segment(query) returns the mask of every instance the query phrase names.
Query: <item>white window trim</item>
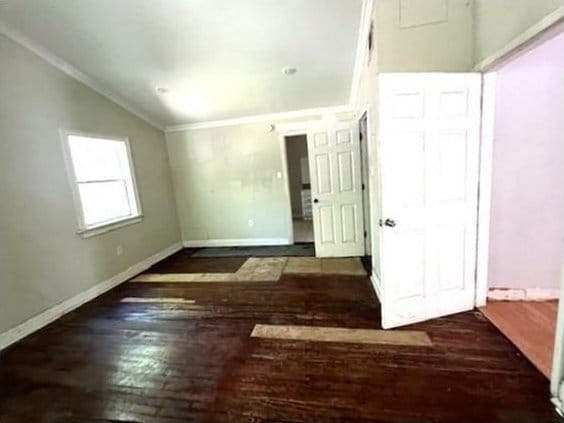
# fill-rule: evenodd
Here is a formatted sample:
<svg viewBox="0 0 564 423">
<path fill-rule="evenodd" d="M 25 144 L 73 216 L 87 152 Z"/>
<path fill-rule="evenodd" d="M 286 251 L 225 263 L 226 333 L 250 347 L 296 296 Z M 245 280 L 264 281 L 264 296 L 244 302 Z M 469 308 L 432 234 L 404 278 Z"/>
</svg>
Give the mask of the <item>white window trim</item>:
<svg viewBox="0 0 564 423">
<path fill-rule="evenodd" d="M 125 137 L 105 134 L 93 133 L 64 129 L 60 129 L 60 134 L 64 159 L 69 185 L 71 189 L 77 222 L 77 228 L 76 233 L 83 238 L 89 238 L 121 228 L 141 222 L 144 217 L 137 184 L 134 164 L 130 146 L 129 138 Z M 69 142 L 69 136 L 76 136 L 105 139 L 120 141 L 125 142 L 129 162 L 134 195 L 138 211 L 136 215 L 132 216 L 127 216 L 93 226 L 86 226 L 84 222 L 84 215 L 78 187 L 78 183 L 75 172 Z"/>
</svg>

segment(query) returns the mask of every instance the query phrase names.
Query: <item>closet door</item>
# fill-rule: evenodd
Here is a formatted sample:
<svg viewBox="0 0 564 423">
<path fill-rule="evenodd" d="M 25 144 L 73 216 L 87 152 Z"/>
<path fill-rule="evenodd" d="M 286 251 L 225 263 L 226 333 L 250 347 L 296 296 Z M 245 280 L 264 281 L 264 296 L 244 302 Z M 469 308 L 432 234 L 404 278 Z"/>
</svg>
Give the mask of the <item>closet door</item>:
<svg viewBox="0 0 564 423">
<path fill-rule="evenodd" d="M 312 206 L 316 255 L 320 257 L 333 257 L 364 256 L 364 246 L 363 206 L 359 135 L 358 122 L 341 122 L 333 124 L 320 124 L 312 127 L 308 133 L 308 152 L 310 163 Z"/>
<path fill-rule="evenodd" d="M 382 299 L 382 323 L 385 329 L 472 309 L 475 301 L 475 272 L 476 250 L 481 78 L 479 74 L 382 74 L 379 79 L 380 97 L 380 133 L 382 193 Z"/>
</svg>

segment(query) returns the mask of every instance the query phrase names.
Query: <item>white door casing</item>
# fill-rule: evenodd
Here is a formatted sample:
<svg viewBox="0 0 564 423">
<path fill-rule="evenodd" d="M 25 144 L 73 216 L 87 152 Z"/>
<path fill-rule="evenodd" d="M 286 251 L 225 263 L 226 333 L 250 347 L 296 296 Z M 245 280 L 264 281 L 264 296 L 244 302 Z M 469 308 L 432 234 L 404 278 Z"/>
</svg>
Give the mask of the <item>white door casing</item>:
<svg viewBox="0 0 564 423">
<path fill-rule="evenodd" d="M 564 254 L 562 260 L 562 267 L 560 281 L 560 292 L 557 319 L 555 342 L 553 352 L 553 359 L 550 389 L 551 391 L 552 401 L 560 415 L 564 417 Z"/>
<path fill-rule="evenodd" d="M 308 154 L 310 162 L 310 172 L 314 231 L 316 255 L 320 257 L 339 257 L 360 256 L 364 255 L 364 237 L 359 134 L 357 122 L 321 123 L 312 125 L 308 132 Z"/>
<path fill-rule="evenodd" d="M 383 74 L 379 76 L 380 92 L 380 131 L 383 227 L 382 236 L 382 324 L 385 329 L 467 310 L 474 308 L 477 217 L 481 79 L 480 74 Z"/>
<path fill-rule="evenodd" d="M 365 244 L 365 254 L 370 256 L 372 252 L 371 245 L 372 241 L 371 232 L 370 189 L 370 167 L 368 125 L 368 113 L 366 110 L 359 120 L 359 135 L 361 159 L 362 192 L 363 196 L 363 201 L 364 231 L 366 235 L 364 238 Z"/>
</svg>

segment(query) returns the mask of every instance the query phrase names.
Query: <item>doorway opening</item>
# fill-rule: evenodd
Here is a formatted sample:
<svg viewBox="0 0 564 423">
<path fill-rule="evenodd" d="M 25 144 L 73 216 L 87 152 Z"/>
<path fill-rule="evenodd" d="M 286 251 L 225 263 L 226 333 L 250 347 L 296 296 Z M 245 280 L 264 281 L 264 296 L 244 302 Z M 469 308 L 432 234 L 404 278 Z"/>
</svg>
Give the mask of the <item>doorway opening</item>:
<svg viewBox="0 0 564 423">
<path fill-rule="evenodd" d="M 369 275 L 372 274 L 371 227 L 371 220 L 370 189 L 370 170 L 369 149 L 368 144 L 369 140 L 368 133 L 368 115 L 366 110 L 362 115 L 359 121 L 359 135 L 361 162 L 362 191 L 363 199 L 364 232 L 365 254 L 363 260 L 363 264 Z"/>
<path fill-rule="evenodd" d="M 343 257 L 362 258 L 365 252 L 361 164 L 358 121 L 354 120 L 329 122 L 321 120 L 305 123 L 304 130 L 281 133 L 280 144 L 283 156 L 283 166 L 287 200 L 286 217 L 289 244 L 296 242 L 313 242 L 316 257 L 324 258 Z"/>
<path fill-rule="evenodd" d="M 480 310 L 549 379 L 552 371 L 563 250 L 564 226 L 564 190 L 562 184 L 564 177 L 564 146 L 562 142 L 564 103 L 564 57 L 560 54 L 564 49 L 564 32 L 561 33 L 498 66 L 487 75 L 494 81 L 490 90 L 492 109 L 489 113 L 491 149 L 491 203 L 489 207 L 489 255 L 487 259 L 487 305 Z"/>
<path fill-rule="evenodd" d="M 311 183 L 310 178 L 307 137 L 304 133 L 299 135 L 285 136 L 285 142 L 288 182 L 288 187 L 290 196 L 293 239 L 294 244 L 314 244 L 314 231 L 312 213 Z"/>
</svg>

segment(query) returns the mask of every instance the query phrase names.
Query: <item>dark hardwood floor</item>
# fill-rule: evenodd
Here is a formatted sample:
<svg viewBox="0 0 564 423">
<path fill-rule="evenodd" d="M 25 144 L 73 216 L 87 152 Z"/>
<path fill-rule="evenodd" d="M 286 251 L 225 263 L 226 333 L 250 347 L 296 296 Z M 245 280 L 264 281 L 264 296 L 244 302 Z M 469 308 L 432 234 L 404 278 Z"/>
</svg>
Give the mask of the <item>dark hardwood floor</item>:
<svg viewBox="0 0 564 423">
<path fill-rule="evenodd" d="M 246 261 L 247 257 L 232 257 L 210 258 L 196 258 L 191 256 L 195 250 L 186 248 L 154 265 L 149 271 L 153 273 L 235 273 Z"/>
<path fill-rule="evenodd" d="M 434 344 L 430 347 L 327 343 L 249 338 L 255 323 L 306 325 L 379 329 L 379 307 L 367 278 L 354 276 L 284 276 L 277 283 L 125 283 L 0 353 L 0 422 L 210 422 L 519 422 L 559 421 L 549 401 L 549 382 L 478 312 L 468 312 L 405 328 L 426 331 Z M 196 303 L 121 303 L 123 297 L 184 298 Z M 182 271 L 178 261 L 191 262 L 186 251 L 182 259 L 170 259 L 168 270 Z M 215 271 L 226 271 L 218 259 Z M 166 263 L 156 268 L 167 272 Z"/>
</svg>

